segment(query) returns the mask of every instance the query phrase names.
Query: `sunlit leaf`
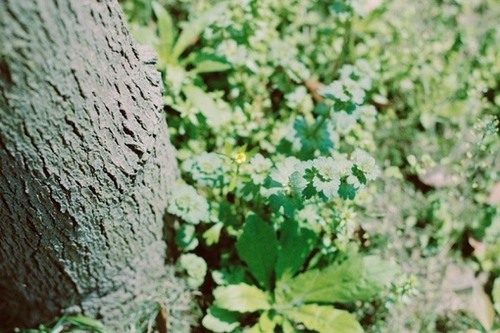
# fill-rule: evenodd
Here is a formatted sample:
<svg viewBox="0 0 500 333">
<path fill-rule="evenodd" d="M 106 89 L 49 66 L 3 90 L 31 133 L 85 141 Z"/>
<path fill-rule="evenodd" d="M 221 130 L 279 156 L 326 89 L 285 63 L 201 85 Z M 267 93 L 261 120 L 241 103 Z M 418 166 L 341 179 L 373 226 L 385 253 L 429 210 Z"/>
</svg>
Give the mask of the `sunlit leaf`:
<svg viewBox="0 0 500 333">
<path fill-rule="evenodd" d="M 219 116 L 219 111 L 217 106 L 215 102 L 211 96 L 207 94 L 204 90 L 196 86 L 192 85 L 186 85 L 181 89 L 187 98 L 194 106 L 198 108 L 203 115 L 208 120 L 214 119 Z"/>
<path fill-rule="evenodd" d="M 176 59 L 184 52 L 186 48 L 193 44 L 199 37 L 203 30 L 209 26 L 213 21 L 225 11 L 229 3 L 227 1 L 223 1 L 218 3 L 212 8 L 194 20 L 189 22 L 184 26 L 180 35 L 176 42 L 172 52 L 172 57 Z"/>
<path fill-rule="evenodd" d="M 220 72 L 225 71 L 231 68 L 231 65 L 227 63 L 211 60 L 206 60 L 196 64 L 195 70 L 197 73 L 201 73 Z"/>
<path fill-rule="evenodd" d="M 235 329 L 240 326 L 238 314 L 233 312 L 211 306 L 202 321 L 202 325 L 213 332 L 222 333 L 227 332 L 231 332 Z"/>
<path fill-rule="evenodd" d="M 386 287 L 392 280 L 398 271 L 396 264 L 386 262 L 375 256 L 362 257 L 358 255 L 348 259 L 339 265 L 333 264 L 322 270 L 311 270 L 301 274 L 291 280 L 278 285 L 278 293 L 284 302 L 289 302 L 293 304 L 300 304 L 304 302 L 347 303 L 362 300 L 370 300 Z"/>
<path fill-rule="evenodd" d="M 494 302 L 494 307 L 497 313 L 500 314 L 500 278 L 497 277 L 494 282 L 492 293 L 493 298 Z"/>
<path fill-rule="evenodd" d="M 267 310 L 271 307 L 268 296 L 265 292 L 256 287 L 247 284 L 241 283 L 242 284 L 217 287 L 213 292 L 215 299 L 215 305 L 220 308 L 238 312 L 254 312 L 260 310 Z"/>
<path fill-rule="evenodd" d="M 312 304 L 309 304 L 293 308 L 284 312 L 286 316 L 296 322 L 302 323 L 307 329 L 316 331 L 320 333 L 362 333 L 363 331 L 362 327 L 352 314 L 346 311 L 336 309 L 331 306 L 327 306 Z"/>
<path fill-rule="evenodd" d="M 157 18 L 158 29 L 160 40 L 158 44 L 157 50 L 159 54 L 160 60 L 163 62 L 168 62 L 169 58 L 170 58 L 175 37 L 175 31 L 172 18 L 168 12 L 161 5 L 156 2 L 152 2 L 152 8 Z"/>
</svg>

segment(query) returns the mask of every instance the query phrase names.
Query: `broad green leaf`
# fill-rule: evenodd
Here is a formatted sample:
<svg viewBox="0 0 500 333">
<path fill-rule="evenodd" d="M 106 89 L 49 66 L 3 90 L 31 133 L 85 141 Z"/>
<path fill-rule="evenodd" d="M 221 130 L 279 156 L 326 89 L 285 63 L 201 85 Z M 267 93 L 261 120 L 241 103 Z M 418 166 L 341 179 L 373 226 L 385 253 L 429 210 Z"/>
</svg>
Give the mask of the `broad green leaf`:
<svg viewBox="0 0 500 333">
<path fill-rule="evenodd" d="M 247 264 L 250 271 L 264 289 L 270 290 L 271 284 L 271 279 L 276 259 L 278 246 L 276 236 L 272 227 L 266 223 L 256 215 L 249 215 L 246 220 L 243 232 L 236 244 L 236 248 L 240 258 Z"/>
<path fill-rule="evenodd" d="M 267 310 L 271 307 L 269 303 L 268 295 L 257 287 L 242 283 L 242 284 L 217 287 L 213 292 L 215 299 L 215 306 L 232 311 L 245 313 L 246 312 L 254 312 L 260 310 Z"/>
<path fill-rule="evenodd" d="M 279 240 L 279 248 L 276 266 L 276 280 L 278 281 L 284 277 L 291 277 L 300 271 L 307 257 L 313 249 L 317 239 L 317 235 L 313 231 L 299 227 L 298 222 L 291 220 L 286 220 L 281 227 L 281 234 Z"/>
<path fill-rule="evenodd" d="M 200 16 L 194 20 L 187 23 L 184 27 L 179 37 L 176 42 L 172 52 L 172 56 L 174 59 L 178 59 L 180 55 L 184 52 L 186 48 L 195 42 L 199 37 L 203 30 L 209 26 L 215 19 L 223 13 L 228 5 L 228 1 L 224 1 L 218 3 L 211 9 Z"/>
<path fill-rule="evenodd" d="M 159 54 L 160 60 L 164 62 L 168 62 L 170 58 L 174 41 L 175 35 L 175 31 L 172 18 L 168 12 L 161 5 L 156 2 L 152 2 L 152 8 L 157 18 L 158 29 L 160 40 L 157 50 Z"/>
<path fill-rule="evenodd" d="M 333 264 L 322 270 L 311 270 L 299 275 L 293 279 L 277 285 L 277 297 L 279 296 L 280 302 L 288 302 L 294 304 L 301 304 L 305 302 L 347 303 L 359 300 L 369 300 L 376 296 L 393 278 L 397 272 L 397 267 L 393 264 L 386 262 L 375 256 L 362 257 L 358 255 L 348 259 L 339 265 Z"/>
<path fill-rule="evenodd" d="M 338 333 L 362 333 L 363 331 L 362 327 L 352 314 L 346 311 L 336 309 L 330 306 L 325 306 L 313 304 L 309 304 L 285 311 L 284 314 L 293 321 L 302 323 L 307 329 L 316 331 L 320 333 L 329 333 L 333 332 Z"/>
<path fill-rule="evenodd" d="M 497 277 L 494 282 L 492 293 L 492 295 L 494 303 L 494 307 L 497 313 L 500 314 L 500 278 L 498 277 Z"/>
<path fill-rule="evenodd" d="M 193 85 L 187 85 L 182 88 L 183 92 L 191 103 L 200 110 L 200 111 L 209 121 L 219 116 L 219 111 L 217 106 L 215 102 L 212 97 L 205 92 L 205 91 L 198 87 Z"/>
<path fill-rule="evenodd" d="M 265 312 L 261 314 L 261 315 L 258 322 L 253 326 L 249 329 L 244 332 L 247 333 L 273 333 L 275 332 L 275 328 L 277 324 L 277 319 L 276 321 L 277 316 L 274 316 L 272 319 L 269 312 Z"/>
<path fill-rule="evenodd" d="M 206 60 L 196 64 L 195 70 L 197 73 L 201 73 L 220 72 L 225 71 L 231 68 L 231 65 L 227 63 L 211 60 Z"/>
<path fill-rule="evenodd" d="M 297 331 L 294 327 L 292 323 L 288 320 L 285 318 L 283 318 L 282 327 L 283 333 L 296 333 Z"/>
<path fill-rule="evenodd" d="M 212 306 L 208 310 L 207 314 L 205 316 L 202 321 L 202 325 L 213 332 L 222 333 L 227 332 L 231 332 L 239 326 L 240 326 L 239 317 L 237 313 L 232 312 Z"/>
</svg>

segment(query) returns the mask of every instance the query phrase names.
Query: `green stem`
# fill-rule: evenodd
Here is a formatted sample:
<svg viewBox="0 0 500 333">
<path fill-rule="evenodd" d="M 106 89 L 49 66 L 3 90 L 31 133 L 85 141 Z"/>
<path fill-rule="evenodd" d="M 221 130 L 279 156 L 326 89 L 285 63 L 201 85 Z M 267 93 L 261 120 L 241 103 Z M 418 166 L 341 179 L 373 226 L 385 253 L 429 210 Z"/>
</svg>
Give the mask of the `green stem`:
<svg viewBox="0 0 500 333">
<path fill-rule="evenodd" d="M 314 137 L 325 122 L 327 118 L 323 115 L 320 115 L 319 121 L 314 127 L 311 133 L 312 136 Z"/>
<path fill-rule="evenodd" d="M 341 66 L 344 64 L 350 49 L 352 36 L 352 22 L 353 18 L 349 19 L 345 22 L 342 48 L 341 53 L 335 64 L 335 65 L 332 71 L 333 76 L 336 76 Z"/>
</svg>

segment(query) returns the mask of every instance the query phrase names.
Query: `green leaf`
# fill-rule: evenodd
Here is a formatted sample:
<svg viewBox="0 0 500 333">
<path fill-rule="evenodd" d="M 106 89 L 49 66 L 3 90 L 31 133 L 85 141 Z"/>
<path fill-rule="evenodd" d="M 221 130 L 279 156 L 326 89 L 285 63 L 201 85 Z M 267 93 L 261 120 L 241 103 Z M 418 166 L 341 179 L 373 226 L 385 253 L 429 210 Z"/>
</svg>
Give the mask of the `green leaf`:
<svg viewBox="0 0 500 333">
<path fill-rule="evenodd" d="M 242 284 L 217 287 L 213 292 L 215 299 L 215 306 L 232 311 L 245 313 L 246 312 L 254 312 L 260 310 L 267 310 L 271 307 L 269 303 L 268 295 L 257 287 L 242 283 Z"/>
<path fill-rule="evenodd" d="M 243 232 L 236 244 L 236 248 L 240 258 L 248 265 L 250 271 L 264 289 L 270 290 L 271 286 L 271 278 L 276 260 L 278 244 L 275 233 L 272 227 L 266 223 L 256 215 L 249 215 L 246 220 Z"/>
<path fill-rule="evenodd" d="M 314 124 L 310 125 L 304 117 L 297 117 L 294 122 L 294 128 L 296 131 L 296 136 L 299 138 L 302 145 L 300 153 L 302 158 L 313 158 L 315 150 L 319 150 L 322 153 L 328 153 L 334 146 L 327 128 L 327 123 L 321 118 L 317 119 Z"/>
<path fill-rule="evenodd" d="M 197 108 L 198 108 L 203 115 L 208 120 L 214 120 L 220 116 L 218 107 L 212 97 L 199 87 L 192 85 L 187 85 L 182 88 L 183 92 L 189 101 Z"/>
<path fill-rule="evenodd" d="M 338 193 L 341 198 L 346 200 L 349 199 L 353 200 L 355 197 L 356 193 L 356 189 L 353 185 L 349 184 L 345 181 L 342 181 L 339 187 Z"/>
<path fill-rule="evenodd" d="M 291 220 L 286 220 L 281 227 L 281 234 L 279 240 L 279 248 L 276 266 L 276 280 L 278 281 L 282 278 L 287 277 L 291 277 L 300 271 L 308 255 L 313 249 L 317 239 L 317 235 L 313 231 L 299 227 L 298 222 Z"/>
<path fill-rule="evenodd" d="M 497 277 L 494 282 L 492 293 L 492 295 L 494 303 L 494 307 L 497 313 L 500 314 L 500 278 Z"/>
<path fill-rule="evenodd" d="M 358 255 L 347 259 L 341 265 L 333 264 L 322 270 L 311 270 L 299 275 L 293 279 L 277 286 L 277 294 L 282 302 L 288 302 L 294 304 L 302 304 L 306 302 L 347 303 L 359 300 L 370 300 L 386 287 L 387 284 L 392 281 L 398 270 L 396 265 L 386 262 L 375 256 L 362 257 Z"/>
<path fill-rule="evenodd" d="M 212 245 L 218 243 L 220 238 L 221 231 L 223 227 L 223 223 L 219 223 L 221 222 L 215 224 L 204 232 L 202 236 L 205 240 L 206 245 Z"/>
<path fill-rule="evenodd" d="M 208 310 L 207 314 L 205 316 L 202 321 L 202 325 L 213 332 L 222 333 L 227 332 L 231 332 L 239 326 L 240 326 L 239 319 L 239 314 L 232 312 L 212 306 Z"/>
<path fill-rule="evenodd" d="M 95 320 L 84 316 L 69 316 L 65 318 L 65 322 L 71 323 L 75 325 L 89 327 L 87 328 L 91 328 L 94 330 L 99 333 L 110 333 L 110 331 L 106 328 L 105 328 L 103 324 L 98 321 Z"/>
<path fill-rule="evenodd" d="M 200 16 L 194 20 L 189 22 L 183 29 L 179 37 L 176 42 L 172 52 L 172 56 L 174 59 L 178 59 L 180 55 L 184 52 L 186 48 L 195 42 L 199 37 L 203 30 L 209 26 L 215 19 L 223 13 L 228 5 L 228 1 L 224 1 L 218 3 L 211 9 Z"/>
<path fill-rule="evenodd" d="M 157 49 L 159 56 L 160 60 L 163 64 L 162 65 L 170 60 L 170 58 L 175 37 L 175 31 L 172 18 L 168 12 L 161 5 L 153 1 L 151 5 L 157 19 L 158 29 L 160 40 Z"/>
<path fill-rule="evenodd" d="M 288 319 L 284 318 L 283 317 L 282 327 L 283 333 L 295 333 L 297 332 L 294 327 L 293 325 Z"/>
<path fill-rule="evenodd" d="M 230 64 L 218 61 L 210 60 L 206 60 L 196 64 L 195 71 L 198 73 L 222 72 L 228 70 L 232 67 Z"/>
<path fill-rule="evenodd" d="M 238 284 L 246 281 L 246 271 L 243 266 L 239 266 L 223 265 L 223 269 L 222 267 L 221 270 L 217 270 L 212 272 L 212 277 L 214 281 L 217 285 L 223 285 Z"/>
<path fill-rule="evenodd" d="M 285 311 L 284 314 L 293 321 L 302 323 L 307 329 L 316 331 L 320 333 L 329 333 L 333 332 L 338 333 L 360 333 L 364 332 L 361 326 L 354 316 L 346 311 L 336 309 L 330 306 L 325 306 L 313 304 L 309 304 Z"/>
<path fill-rule="evenodd" d="M 302 198 L 295 194 L 288 195 L 288 196 L 283 193 L 279 193 L 277 194 L 272 194 L 269 198 L 269 204 L 272 210 L 276 213 L 280 213 L 281 208 L 283 207 L 283 212 L 287 217 L 292 217 L 297 209 L 301 209 L 303 206 L 303 202 Z"/>
<path fill-rule="evenodd" d="M 262 313 L 257 323 L 247 331 L 244 332 L 247 333 L 271 333 L 275 332 L 275 328 L 277 324 L 277 316 L 273 316 L 272 319 L 270 313 L 266 311 L 266 312 Z"/>
</svg>

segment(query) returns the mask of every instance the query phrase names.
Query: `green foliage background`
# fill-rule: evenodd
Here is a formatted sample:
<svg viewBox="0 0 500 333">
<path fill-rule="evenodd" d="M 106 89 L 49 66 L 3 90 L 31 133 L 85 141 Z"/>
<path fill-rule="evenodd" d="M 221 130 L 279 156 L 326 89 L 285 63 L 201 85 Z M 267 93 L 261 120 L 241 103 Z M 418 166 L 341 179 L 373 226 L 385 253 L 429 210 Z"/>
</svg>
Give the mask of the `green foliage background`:
<svg viewBox="0 0 500 333">
<path fill-rule="evenodd" d="M 425 1 L 361 0 L 250 0 L 240 1 L 126 0 L 122 2 L 136 41 L 155 47 L 165 86 L 165 111 L 173 144 L 177 147 L 183 179 L 174 189 L 168 211 L 176 237 L 170 248 L 181 275 L 185 276 L 204 315 L 193 327 L 193 332 L 495 332 L 499 330 L 500 216 L 499 141 L 500 92 L 500 3 L 496 0 L 429 0 Z"/>
</svg>

